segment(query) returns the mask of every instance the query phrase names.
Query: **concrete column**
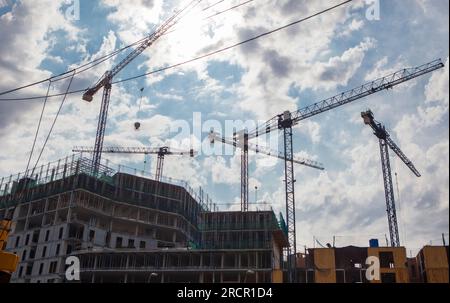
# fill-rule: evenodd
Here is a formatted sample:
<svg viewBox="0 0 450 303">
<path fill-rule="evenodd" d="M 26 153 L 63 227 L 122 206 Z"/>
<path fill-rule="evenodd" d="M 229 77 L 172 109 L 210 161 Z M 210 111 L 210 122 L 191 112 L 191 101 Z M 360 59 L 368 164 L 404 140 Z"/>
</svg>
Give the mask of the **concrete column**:
<svg viewBox="0 0 450 303">
<path fill-rule="evenodd" d="M 56 208 L 58 211 L 61 207 L 60 208 L 61 200 L 61 195 L 58 195 L 57 203 L 56 206 L 57 204 Z"/>
<path fill-rule="evenodd" d="M 144 187 L 144 183 L 141 179 L 139 189 L 139 201 L 142 201 L 142 194 Z"/>
<path fill-rule="evenodd" d="M 109 224 L 109 231 L 111 231 L 112 233 L 113 225 L 113 220 L 111 217 Z"/>
<path fill-rule="evenodd" d="M 56 202 L 56 207 L 54 211 L 55 211 L 55 216 L 53 224 L 55 227 L 58 217 L 59 203 L 60 199 L 60 195 L 59 194 Z"/>
<path fill-rule="evenodd" d="M 72 217 L 71 219 L 72 213 L 72 208 L 69 206 L 67 213 L 67 215 L 66 222 L 68 223 L 72 222 Z"/>
<path fill-rule="evenodd" d="M 74 191 L 71 191 L 70 193 L 69 204 L 69 208 L 73 207 L 75 205 L 74 196 Z"/>
<path fill-rule="evenodd" d="M 32 206 L 30 202 L 28 203 L 28 207 L 29 205 L 25 221 L 25 225 L 24 229 L 25 231 L 28 230 L 29 220 L 29 218 L 31 214 L 31 210 Z"/>
<path fill-rule="evenodd" d="M 41 221 L 41 227 L 44 226 L 45 219 L 46 215 L 44 214 L 46 214 L 45 207 L 46 207 L 45 205 L 43 215 Z"/>
<path fill-rule="evenodd" d="M 44 213 L 48 211 L 48 207 L 49 201 L 48 203 L 48 198 L 45 199 L 45 204 Z"/>
</svg>

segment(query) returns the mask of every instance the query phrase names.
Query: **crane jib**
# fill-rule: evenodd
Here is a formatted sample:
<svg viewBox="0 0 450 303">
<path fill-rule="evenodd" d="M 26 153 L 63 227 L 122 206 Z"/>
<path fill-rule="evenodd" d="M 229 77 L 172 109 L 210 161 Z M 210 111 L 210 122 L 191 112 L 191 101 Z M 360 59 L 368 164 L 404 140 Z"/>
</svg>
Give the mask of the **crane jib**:
<svg viewBox="0 0 450 303">
<path fill-rule="evenodd" d="M 293 118 L 292 119 L 295 124 L 303 120 L 324 112 L 355 101 L 379 92 L 390 89 L 396 86 L 441 68 L 445 66 L 439 59 L 433 63 L 423 65 L 427 68 L 414 68 L 415 72 L 407 74 L 408 70 L 406 69 L 364 85 L 358 88 L 351 90 L 318 103 L 300 110 L 293 114 Z M 392 80 L 385 82 L 385 81 L 392 77 Z M 401 75 L 397 80 L 395 77 Z"/>
<path fill-rule="evenodd" d="M 366 97 L 379 92 L 390 89 L 398 85 L 434 71 L 442 68 L 446 65 L 443 64 L 441 59 L 438 59 L 426 64 L 413 68 L 403 69 L 387 76 L 378 79 L 332 97 L 308 106 L 292 113 L 291 116 L 292 124 L 295 125 L 301 121 L 322 113 L 339 107 Z M 249 133 L 249 139 L 253 139 L 276 130 L 283 129 L 280 119 L 283 115 L 278 115 L 257 128 L 253 131 Z"/>
</svg>

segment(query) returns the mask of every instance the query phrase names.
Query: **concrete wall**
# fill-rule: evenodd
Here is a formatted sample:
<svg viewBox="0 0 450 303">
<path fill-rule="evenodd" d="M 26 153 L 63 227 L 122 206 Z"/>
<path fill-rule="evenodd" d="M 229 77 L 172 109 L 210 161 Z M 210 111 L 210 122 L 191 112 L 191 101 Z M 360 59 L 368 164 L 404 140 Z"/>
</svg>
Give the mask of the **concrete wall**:
<svg viewBox="0 0 450 303">
<path fill-rule="evenodd" d="M 427 246 L 423 248 L 423 252 L 425 264 L 426 277 L 428 283 L 449 283 L 449 271 L 447 251 L 445 247 L 437 247 Z"/>
<path fill-rule="evenodd" d="M 335 250 L 333 249 L 323 248 L 325 249 L 314 249 L 315 276 L 315 283 L 336 283 L 336 275 L 335 254 Z"/>
<path fill-rule="evenodd" d="M 378 248 L 368 248 L 368 256 L 374 256 L 380 258 L 380 252 L 393 252 L 394 261 L 393 268 L 382 267 L 380 270 L 381 274 L 395 274 L 396 283 L 409 283 L 409 277 L 407 265 L 407 258 L 406 249 L 403 247 L 398 247 L 394 248 L 390 247 L 382 247 Z M 381 283 L 384 281 L 371 281 L 374 283 Z"/>
</svg>

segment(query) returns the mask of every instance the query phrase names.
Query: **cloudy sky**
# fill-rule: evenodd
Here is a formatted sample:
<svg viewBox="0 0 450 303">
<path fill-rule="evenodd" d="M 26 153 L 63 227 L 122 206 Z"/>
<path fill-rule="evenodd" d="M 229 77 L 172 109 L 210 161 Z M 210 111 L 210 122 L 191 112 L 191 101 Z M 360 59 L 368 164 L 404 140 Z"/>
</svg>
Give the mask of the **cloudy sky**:
<svg viewBox="0 0 450 303">
<path fill-rule="evenodd" d="M 397 199 L 401 241 L 411 252 L 428 243 L 440 244 L 441 234 L 449 231 L 449 133 L 448 46 L 449 2 L 441 0 L 380 1 L 375 21 L 371 5 L 361 0 L 356 0 L 346 6 L 253 42 L 201 60 L 143 78 L 114 85 L 105 140 L 105 145 L 156 147 L 169 144 L 180 148 L 198 147 L 207 137 L 208 126 L 202 134 L 180 133 L 177 128 L 183 120 L 192 126 L 193 114 L 224 125 L 227 120 L 266 120 L 277 114 L 305 106 L 400 69 L 420 65 L 441 57 L 446 64 L 445 68 L 385 92 L 310 119 L 295 128 L 295 151 L 297 155 L 320 161 L 327 167 L 325 171 L 296 166 L 297 239 L 299 248 L 314 246 L 313 236 L 325 245 L 336 235 L 336 246 L 366 245 L 371 237 L 383 240 L 388 232 L 378 141 L 360 117 L 360 112 L 371 108 L 378 120 L 384 123 L 394 139 L 423 175 L 418 179 L 391 153 L 392 172 L 397 173 L 400 193 Z M 0 92 L 62 73 L 141 39 L 188 1 L 136 0 L 62 1 L 50 0 L 0 1 Z M 247 1 L 241 0 L 203 0 L 184 19 L 119 74 L 117 79 L 126 78 L 178 63 L 257 35 L 328 8 L 342 1 L 270 0 L 255 0 L 221 14 L 216 14 Z M 166 158 L 164 175 L 189 181 L 195 187 L 202 186 L 221 209 L 238 209 L 240 190 L 240 155 L 233 156 L 200 156 L 194 159 Z M 25 170 L 44 100 L 24 101 L 0 100 L 0 177 Z M 70 155 L 73 146 L 93 146 L 101 97 L 100 92 L 91 103 L 83 102 L 79 94 L 68 96 L 40 164 Z M 250 202 L 256 201 L 254 187 L 258 186 L 258 200 L 267 202 L 277 213 L 284 212 L 283 162 L 259 155 L 250 155 Z M 91 85 L 126 54 L 126 52 L 75 77 L 70 90 L 83 89 Z M 39 152 L 62 99 L 53 97 L 47 105 L 37 146 Z M 1 95 L 0 99 L 44 95 L 49 82 L 11 94 Z M 106 157 L 114 162 L 144 170 L 144 156 L 115 156 Z M 50 84 L 51 93 L 63 92 L 69 83 L 68 79 Z M 145 167 L 153 172 L 156 160 L 151 157 Z M 141 131 L 134 131 L 135 121 L 142 123 Z M 140 105 L 140 87 L 145 89 Z M 263 208 L 264 204 L 255 204 L 251 208 Z"/>
</svg>

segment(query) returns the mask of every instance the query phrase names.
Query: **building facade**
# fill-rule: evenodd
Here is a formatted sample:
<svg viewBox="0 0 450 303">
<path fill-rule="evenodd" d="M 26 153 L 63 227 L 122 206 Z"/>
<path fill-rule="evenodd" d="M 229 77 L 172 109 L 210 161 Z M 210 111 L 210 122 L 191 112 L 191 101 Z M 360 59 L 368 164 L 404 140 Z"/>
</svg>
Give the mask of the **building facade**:
<svg viewBox="0 0 450 303">
<path fill-rule="evenodd" d="M 268 282 L 280 280 L 283 247 L 287 245 L 287 240 L 273 211 L 243 212 L 226 212 L 212 211 L 212 201 L 203 198 L 204 192 L 197 194 L 185 183 L 160 182 L 126 173 L 114 171 L 106 166 L 94 178 L 88 159 L 73 158 L 41 169 L 41 173 L 34 178 L 10 178 L 8 182 L 2 182 L 0 196 L 0 216 L 13 212 L 13 230 L 7 242 L 7 249 L 20 257 L 20 263 L 11 281 L 18 283 L 42 283 L 65 282 L 66 260 L 69 256 L 76 256 L 80 261 L 81 282 Z"/>
<path fill-rule="evenodd" d="M 339 248 L 321 248 L 309 249 L 307 254 L 299 254 L 297 257 L 297 281 L 305 283 L 409 283 L 409 279 L 406 253 L 406 249 L 402 247 L 358 247 L 351 246 Z M 380 280 L 367 280 L 366 275 L 369 266 L 366 263 L 369 257 L 377 257 L 380 263 Z"/>
<path fill-rule="evenodd" d="M 416 257 L 408 260 L 410 271 L 410 276 L 413 281 L 419 283 L 449 283 L 449 246 L 425 246 L 418 254 Z"/>
</svg>

